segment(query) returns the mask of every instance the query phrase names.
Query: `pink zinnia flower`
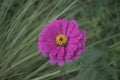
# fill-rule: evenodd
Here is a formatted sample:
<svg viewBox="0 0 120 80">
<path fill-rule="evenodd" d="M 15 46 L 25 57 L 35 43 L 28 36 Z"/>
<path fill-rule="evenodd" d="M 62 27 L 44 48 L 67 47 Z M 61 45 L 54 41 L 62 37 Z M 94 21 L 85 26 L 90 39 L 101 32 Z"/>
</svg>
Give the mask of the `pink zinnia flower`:
<svg viewBox="0 0 120 80">
<path fill-rule="evenodd" d="M 38 48 L 42 53 L 43 56 L 47 56 L 51 59 L 49 60 L 51 64 L 56 64 L 57 62 L 59 66 L 63 66 L 65 62 L 70 63 L 73 61 L 75 61 L 79 59 L 80 55 L 84 53 L 86 49 L 86 43 L 87 41 L 86 36 L 86 32 L 82 30 L 79 30 L 79 28 L 78 23 L 74 20 L 68 21 L 64 19 L 60 20 L 55 20 L 44 28 L 42 31 L 41 36 L 39 36 L 38 47 Z"/>
</svg>

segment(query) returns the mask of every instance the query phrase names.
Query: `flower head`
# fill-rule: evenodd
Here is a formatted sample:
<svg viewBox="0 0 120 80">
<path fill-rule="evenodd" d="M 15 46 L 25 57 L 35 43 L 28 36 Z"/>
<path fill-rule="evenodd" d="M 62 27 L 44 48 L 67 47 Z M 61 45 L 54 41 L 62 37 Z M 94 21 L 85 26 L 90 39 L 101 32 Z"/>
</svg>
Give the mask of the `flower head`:
<svg viewBox="0 0 120 80">
<path fill-rule="evenodd" d="M 38 44 L 38 48 L 42 53 L 43 56 L 46 56 L 50 58 L 50 60 L 49 60 L 51 64 L 56 64 L 56 62 L 59 66 L 63 66 L 65 62 L 70 63 L 74 61 L 78 60 L 82 53 L 83 54 L 85 52 L 86 48 L 86 43 L 87 41 L 86 36 L 86 32 L 82 30 L 79 30 L 79 28 L 78 23 L 74 20 L 68 21 L 64 19 L 60 20 L 55 20 L 44 28 L 42 31 L 41 36 L 39 36 Z"/>
</svg>

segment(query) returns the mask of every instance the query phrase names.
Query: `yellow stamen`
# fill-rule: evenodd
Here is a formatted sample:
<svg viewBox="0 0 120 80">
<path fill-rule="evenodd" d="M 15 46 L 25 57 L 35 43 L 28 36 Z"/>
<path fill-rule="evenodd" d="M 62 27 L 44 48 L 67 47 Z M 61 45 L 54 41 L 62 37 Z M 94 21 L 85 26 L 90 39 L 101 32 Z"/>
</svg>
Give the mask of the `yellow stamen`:
<svg viewBox="0 0 120 80">
<path fill-rule="evenodd" d="M 61 46 L 66 44 L 67 42 L 67 37 L 64 35 L 61 34 L 57 36 L 56 39 L 56 43 Z"/>
</svg>

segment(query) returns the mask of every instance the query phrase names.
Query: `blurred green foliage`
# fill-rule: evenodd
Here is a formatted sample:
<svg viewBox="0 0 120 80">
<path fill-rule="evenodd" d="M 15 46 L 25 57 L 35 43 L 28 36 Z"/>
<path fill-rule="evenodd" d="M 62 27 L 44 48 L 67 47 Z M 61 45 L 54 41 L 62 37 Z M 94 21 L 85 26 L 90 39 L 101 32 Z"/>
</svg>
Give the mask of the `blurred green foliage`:
<svg viewBox="0 0 120 80">
<path fill-rule="evenodd" d="M 0 80 L 120 80 L 120 26 L 120 8 L 119 3 L 120 5 L 120 0 L 0 0 Z M 71 64 L 67 64 L 66 63 L 64 67 L 59 67 L 55 65 L 53 66 L 48 63 L 48 58 L 44 58 L 40 53 L 37 48 L 37 45 L 38 37 L 40 34 L 41 29 L 44 27 L 53 20 L 56 19 L 62 19 L 60 18 L 65 18 L 69 20 L 75 19 L 79 24 L 81 29 L 83 29 L 87 31 L 88 42 L 87 45 L 87 52 L 83 55 L 81 56 L 80 60 L 75 62 Z"/>
</svg>

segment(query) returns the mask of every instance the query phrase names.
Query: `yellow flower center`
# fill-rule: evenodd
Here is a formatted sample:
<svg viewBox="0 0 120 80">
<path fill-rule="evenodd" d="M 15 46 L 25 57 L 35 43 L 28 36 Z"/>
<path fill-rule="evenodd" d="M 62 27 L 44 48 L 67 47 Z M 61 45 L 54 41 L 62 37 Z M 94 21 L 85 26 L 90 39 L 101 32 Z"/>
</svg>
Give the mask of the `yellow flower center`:
<svg viewBox="0 0 120 80">
<path fill-rule="evenodd" d="M 57 36 L 56 39 L 56 43 L 61 46 L 66 44 L 67 42 L 67 37 L 64 35 L 61 34 Z"/>
</svg>

